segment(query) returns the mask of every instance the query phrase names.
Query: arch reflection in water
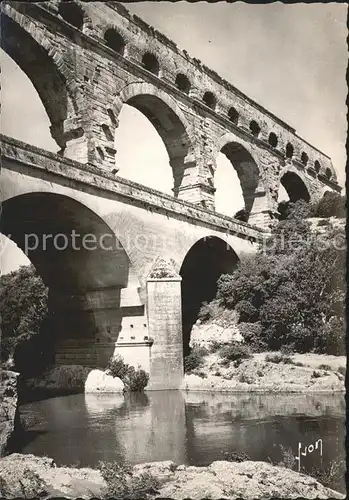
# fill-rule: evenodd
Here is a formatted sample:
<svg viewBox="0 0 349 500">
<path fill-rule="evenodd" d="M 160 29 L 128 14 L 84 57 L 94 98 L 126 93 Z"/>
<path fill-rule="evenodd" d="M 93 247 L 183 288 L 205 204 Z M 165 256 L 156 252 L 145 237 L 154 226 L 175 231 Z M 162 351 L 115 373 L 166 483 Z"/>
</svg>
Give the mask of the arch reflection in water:
<svg viewBox="0 0 349 500">
<path fill-rule="evenodd" d="M 247 453 L 252 460 L 267 461 L 269 456 L 274 462 L 282 460 L 282 447 L 291 450 L 293 456 L 297 454 L 298 442 L 302 442 L 303 448 L 321 438 L 323 442 L 323 464 L 318 463 L 319 457 L 310 455 L 301 463 L 309 473 L 313 467 L 324 468 L 343 454 L 345 402 L 342 394 L 270 394 L 235 394 L 169 391 L 156 391 L 144 394 L 92 395 L 81 394 L 31 403 L 21 406 L 21 416 L 28 417 L 33 422 L 27 432 L 28 439 L 20 451 L 53 457 L 57 464 L 96 466 L 100 460 L 137 463 L 166 460 L 171 460 L 178 464 L 207 465 L 216 460 L 223 460 L 232 452 Z M 331 486 L 343 490 L 343 481 Z"/>
<path fill-rule="evenodd" d="M 180 391 L 153 391 L 146 394 L 130 394 L 125 397 L 125 405 L 119 411 L 114 423 L 116 435 L 123 445 L 123 453 L 127 462 L 134 463 L 153 461 L 171 460 L 177 463 L 186 463 L 185 441 L 186 437 L 184 397 Z"/>
</svg>

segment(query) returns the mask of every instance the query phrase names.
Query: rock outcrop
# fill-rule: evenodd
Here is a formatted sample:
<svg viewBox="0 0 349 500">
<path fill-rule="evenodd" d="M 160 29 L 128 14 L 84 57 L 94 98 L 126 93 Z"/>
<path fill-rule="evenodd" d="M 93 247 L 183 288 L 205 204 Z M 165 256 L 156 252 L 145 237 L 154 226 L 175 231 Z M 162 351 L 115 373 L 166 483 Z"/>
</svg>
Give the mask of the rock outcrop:
<svg viewBox="0 0 349 500">
<path fill-rule="evenodd" d="M 170 461 L 135 465 L 128 475 L 128 480 L 152 476 L 157 481 L 157 494 L 148 498 L 169 498 L 181 500 L 186 497 L 193 500 L 205 498 L 217 499 L 255 499 L 266 500 L 273 497 L 284 499 L 304 498 L 309 499 L 344 499 L 345 495 L 323 486 L 313 478 L 282 467 L 263 462 L 246 461 L 241 463 L 224 461 L 217 461 L 206 467 L 199 467 L 182 465 L 178 466 Z M 99 470 L 84 468 L 79 469 L 62 467 L 56 467 L 52 459 L 26 455 L 14 454 L 2 459 L 0 463 L 0 494 L 5 498 L 23 497 L 25 498 L 58 496 L 88 498 L 95 497 L 102 498 L 108 496 L 108 486 Z"/>
<path fill-rule="evenodd" d="M 313 366 L 306 366 L 301 363 L 294 362 L 286 363 L 279 363 L 268 361 L 256 355 L 249 359 L 242 360 L 238 367 L 232 362 L 227 366 L 217 353 L 212 353 L 205 357 L 202 365 L 191 373 L 185 375 L 182 385 L 182 390 L 205 391 L 236 392 L 307 392 L 311 393 L 332 392 L 345 392 L 344 375 L 335 370 L 319 368 L 315 370 Z M 323 360 L 326 364 L 326 356 Z"/>
<path fill-rule="evenodd" d="M 17 497 L 28 498 L 46 498 L 51 496 L 60 497 L 74 498 L 78 497 L 82 498 L 101 497 L 106 485 L 99 471 L 87 468 L 80 468 L 56 467 L 53 459 L 45 457 L 39 457 L 32 455 L 23 455 L 15 453 L 0 460 L 0 496 L 7 498 L 13 498 Z"/>
<path fill-rule="evenodd" d="M 18 422 L 18 409 L 17 411 L 18 400 L 17 381 L 18 373 L 4 370 L 1 372 L 0 391 L 0 457 L 3 457 L 6 453 L 7 449 L 14 432 L 16 423 Z"/>
<path fill-rule="evenodd" d="M 105 393 L 114 393 L 123 392 L 124 388 L 124 384 L 120 378 L 112 376 L 102 370 L 94 369 L 89 373 L 85 383 L 85 393 L 94 393 L 98 392 Z"/>
</svg>

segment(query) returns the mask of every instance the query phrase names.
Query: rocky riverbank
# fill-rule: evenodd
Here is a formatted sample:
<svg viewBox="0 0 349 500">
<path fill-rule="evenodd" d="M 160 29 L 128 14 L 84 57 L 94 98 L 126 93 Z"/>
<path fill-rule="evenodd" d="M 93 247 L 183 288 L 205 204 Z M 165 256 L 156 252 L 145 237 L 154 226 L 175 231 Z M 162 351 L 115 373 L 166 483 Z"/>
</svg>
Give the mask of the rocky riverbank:
<svg viewBox="0 0 349 500">
<path fill-rule="evenodd" d="M 124 498 L 133 494 L 132 498 L 165 498 L 178 499 L 189 498 L 193 500 L 205 498 L 218 499 L 268 499 L 272 497 L 294 499 L 301 497 L 308 499 L 316 498 L 321 499 L 335 498 L 344 499 L 345 495 L 325 487 L 313 478 L 282 467 L 263 462 L 246 461 L 242 462 L 216 461 L 206 467 L 199 467 L 183 465 L 178 466 L 171 461 L 140 464 L 127 469 L 114 464 L 99 469 L 57 467 L 51 458 L 29 455 L 13 454 L 0 459 L 0 495 L 8 499 L 17 497 L 28 498 L 49 498 L 53 496 L 63 496 L 67 498 L 89 498 L 93 497 L 104 498 Z"/>
<path fill-rule="evenodd" d="M 326 392 L 345 392 L 345 370 L 346 360 L 344 356 L 339 357 L 322 355 L 300 354 L 292 356 L 284 356 L 277 353 L 265 353 L 255 354 L 249 359 L 243 359 L 237 365 L 232 362 L 227 364 L 225 360 L 220 358 L 217 353 L 211 353 L 204 357 L 201 365 L 189 374 L 185 375 L 182 386 L 182 390 L 232 392 L 286 392 L 290 393 L 301 392 L 317 393 Z"/>
<path fill-rule="evenodd" d="M 19 423 L 18 404 L 18 392 L 17 387 L 18 373 L 5 370 L 1 370 L 0 399 L 1 403 L 0 408 L 0 457 L 4 456 L 9 446 L 14 434 L 15 426 L 18 427 Z"/>
</svg>

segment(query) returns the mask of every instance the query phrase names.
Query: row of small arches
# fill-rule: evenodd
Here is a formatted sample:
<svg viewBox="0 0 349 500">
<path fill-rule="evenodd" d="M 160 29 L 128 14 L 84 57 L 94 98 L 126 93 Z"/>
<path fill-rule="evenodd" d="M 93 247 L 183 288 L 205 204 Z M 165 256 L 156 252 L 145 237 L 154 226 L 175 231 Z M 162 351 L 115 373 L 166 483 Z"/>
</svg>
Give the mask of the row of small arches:
<svg viewBox="0 0 349 500">
<path fill-rule="evenodd" d="M 59 11 L 61 15 L 65 20 L 80 30 L 83 25 L 83 20 L 84 14 L 82 8 L 73 2 L 67 2 L 63 0 L 59 6 Z M 126 44 L 124 39 L 117 30 L 113 28 L 108 28 L 104 34 L 104 40 L 107 46 L 117 53 L 123 56 L 125 51 Z M 142 65 L 148 71 L 157 76 L 159 75 L 160 65 L 158 60 L 155 55 L 149 52 L 145 52 L 142 57 Z M 191 83 L 185 74 L 179 73 L 176 77 L 175 84 L 180 91 L 188 94 L 191 87 Z M 206 91 L 202 99 L 205 105 L 214 111 L 217 103 L 216 97 L 212 91 Z M 239 113 L 234 107 L 230 107 L 227 114 L 228 118 L 233 124 L 237 125 L 239 120 Z M 251 120 L 249 124 L 249 130 L 253 136 L 258 137 L 262 129 L 255 120 Z M 268 138 L 268 142 L 271 147 L 276 148 L 278 144 L 278 136 L 272 131 Z M 287 143 L 285 150 L 286 158 L 292 159 L 294 154 L 294 148 L 291 143 Z M 304 166 L 308 165 L 309 159 L 308 155 L 304 152 L 301 153 L 301 162 Z M 318 174 L 322 168 L 319 161 L 315 159 L 314 168 Z M 325 173 L 327 178 L 330 179 L 332 175 L 331 169 L 327 168 Z"/>
</svg>

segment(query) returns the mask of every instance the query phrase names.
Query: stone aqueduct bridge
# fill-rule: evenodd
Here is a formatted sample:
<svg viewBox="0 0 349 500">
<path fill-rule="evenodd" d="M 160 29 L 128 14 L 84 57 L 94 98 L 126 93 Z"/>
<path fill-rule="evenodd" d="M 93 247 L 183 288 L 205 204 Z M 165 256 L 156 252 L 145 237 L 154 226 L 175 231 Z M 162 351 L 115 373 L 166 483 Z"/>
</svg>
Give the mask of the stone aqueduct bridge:
<svg viewBox="0 0 349 500">
<path fill-rule="evenodd" d="M 45 107 L 51 123 L 51 133 L 60 148 L 59 154 L 53 154 L 2 136 L 1 200 L 2 204 L 1 230 L 25 251 L 50 289 L 49 298 L 53 333 L 57 336 L 57 363 L 85 363 L 103 367 L 116 348 L 132 363 L 139 362 L 149 370 L 152 389 L 178 388 L 183 369 L 183 349 L 187 350 L 191 326 L 196 321 L 200 302 L 214 298 L 218 276 L 231 271 L 243 254 L 255 252 L 276 215 L 278 190 L 281 182 L 292 200 L 320 198 L 326 190 L 340 191 L 330 159 L 296 135 L 295 130 L 243 94 L 151 27 L 117 3 L 79 2 L 20 3 L 4 1 L 2 5 L 1 45 L 31 79 Z M 114 134 L 123 103 L 134 106 L 151 121 L 165 143 L 173 173 L 173 198 L 118 177 Z M 214 178 L 217 154 L 221 151 L 228 157 L 238 174 L 249 218 L 249 225 L 214 212 Z"/>
</svg>

